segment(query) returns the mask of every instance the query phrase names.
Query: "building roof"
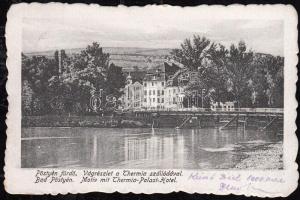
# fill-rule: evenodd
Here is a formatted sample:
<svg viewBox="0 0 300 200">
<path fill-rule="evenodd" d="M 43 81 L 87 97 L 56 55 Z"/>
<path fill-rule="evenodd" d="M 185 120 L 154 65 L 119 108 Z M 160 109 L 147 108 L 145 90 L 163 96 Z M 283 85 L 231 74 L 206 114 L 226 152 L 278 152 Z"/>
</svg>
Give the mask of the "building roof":
<svg viewBox="0 0 300 200">
<path fill-rule="evenodd" d="M 147 73 L 144 78 L 144 81 L 167 81 L 177 73 L 178 73 L 179 69 L 180 70 L 182 69 L 180 67 L 173 63 L 168 62 L 164 62 L 164 63 L 157 66 L 147 71 Z"/>
<path fill-rule="evenodd" d="M 153 68 L 148 70 L 146 75 L 145 76 L 143 81 L 165 81 L 165 68 L 164 64 L 156 66 Z"/>
<path fill-rule="evenodd" d="M 133 85 L 137 86 L 141 86 L 143 85 L 139 82 L 137 81 L 132 84 Z"/>
</svg>

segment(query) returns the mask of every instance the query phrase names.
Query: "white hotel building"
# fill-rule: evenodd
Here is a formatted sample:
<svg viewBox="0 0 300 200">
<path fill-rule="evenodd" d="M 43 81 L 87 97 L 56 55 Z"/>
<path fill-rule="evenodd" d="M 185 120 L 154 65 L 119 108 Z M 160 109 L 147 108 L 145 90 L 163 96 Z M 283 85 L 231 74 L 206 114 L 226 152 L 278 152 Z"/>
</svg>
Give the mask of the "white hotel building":
<svg viewBox="0 0 300 200">
<path fill-rule="evenodd" d="M 124 89 L 124 94 L 121 98 L 122 104 L 123 109 L 130 109 L 137 110 L 141 109 L 146 110 L 175 110 L 183 108 L 183 104 L 184 94 L 183 87 L 179 87 L 178 84 L 173 82 L 173 78 L 180 68 L 166 64 L 164 64 L 148 71 L 143 80 L 142 84 L 137 82 L 132 83 L 130 75 L 127 78 L 127 84 Z"/>
<path fill-rule="evenodd" d="M 143 81 L 143 99 L 142 108 L 154 110 L 155 109 L 165 109 L 165 88 L 166 84 L 164 72 L 163 72 L 159 69 L 155 69 L 157 70 L 153 73 L 147 73 L 147 74 Z"/>
<path fill-rule="evenodd" d="M 159 66 L 151 71 L 147 73 L 143 81 L 143 85 L 144 95 L 143 100 L 142 109 L 149 110 L 171 110 L 183 108 L 183 88 L 178 86 L 174 85 L 172 81 L 171 85 L 168 80 L 172 78 L 179 68 L 172 66 L 174 67 L 164 64 L 163 66 Z"/>
</svg>

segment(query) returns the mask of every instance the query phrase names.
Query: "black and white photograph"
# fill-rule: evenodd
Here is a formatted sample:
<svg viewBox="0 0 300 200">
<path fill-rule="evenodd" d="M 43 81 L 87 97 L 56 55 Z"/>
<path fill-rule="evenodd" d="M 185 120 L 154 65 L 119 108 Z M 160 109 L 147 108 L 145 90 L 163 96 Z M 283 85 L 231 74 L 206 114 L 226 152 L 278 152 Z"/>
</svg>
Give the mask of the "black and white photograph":
<svg viewBox="0 0 300 200">
<path fill-rule="evenodd" d="M 93 192 L 154 194 L 178 192 L 225 195 L 229 194 L 264 197 L 286 197 L 298 187 L 298 166 L 295 161 L 298 150 L 298 141 L 296 134 L 297 101 L 295 97 L 296 92 L 298 52 L 297 39 L 297 11 L 290 5 L 247 5 L 181 7 L 164 5 L 158 6 L 130 7 L 122 6 L 114 7 L 82 4 L 40 3 L 28 4 L 22 3 L 9 8 L 5 30 L 8 75 L 6 88 L 8 96 L 7 131 L 5 158 L 5 190 L 12 194 L 73 194 Z"/>
<path fill-rule="evenodd" d="M 284 81 L 284 20 L 223 19 L 198 19 L 195 14 L 185 18 L 167 16 L 162 20 L 154 15 L 148 18 L 138 18 L 129 13 L 122 15 L 116 12 L 113 18 L 98 19 L 58 17 L 49 18 L 39 17 L 22 19 L 22 42 L 21 65 L 22 96 L 21 163 L 21 168 L 79 168 L 151 169 L 262 170 L 281 170 L 285 167 L 283 157 Z"/>
</svg>

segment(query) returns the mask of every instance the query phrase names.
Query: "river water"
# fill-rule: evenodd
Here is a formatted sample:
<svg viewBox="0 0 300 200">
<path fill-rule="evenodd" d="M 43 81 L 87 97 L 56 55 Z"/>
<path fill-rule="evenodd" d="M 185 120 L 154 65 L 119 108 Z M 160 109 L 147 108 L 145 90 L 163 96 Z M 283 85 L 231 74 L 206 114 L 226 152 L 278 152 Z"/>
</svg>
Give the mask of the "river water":
<svg viewBox="0 0 300 200">
<path fill-rule="evenodd" d="M 178 130 L 174 129 L 121 129 L 113 128 L 109 129 L 99 128 L 55 128 L 35 127 L 35 128 L 22 128 L 21 159 L 21 166 L 25 168 L 47 167 L 51 168 L 55 167 L 64 168 L 138 168 L 149 169 L 153 168 L 210 169 L 232 169 L 246 157 L 245 152 L 250 152 L 269 144 L 277 144 L 282 142 L 282 137 L 277 136 L 276 132 L 265 132 L 254 130 L 244 130 L 240 129 L 226 130 L 219 130 L 214 128 L 204 129 L 182 129 Z"/>
</svg>

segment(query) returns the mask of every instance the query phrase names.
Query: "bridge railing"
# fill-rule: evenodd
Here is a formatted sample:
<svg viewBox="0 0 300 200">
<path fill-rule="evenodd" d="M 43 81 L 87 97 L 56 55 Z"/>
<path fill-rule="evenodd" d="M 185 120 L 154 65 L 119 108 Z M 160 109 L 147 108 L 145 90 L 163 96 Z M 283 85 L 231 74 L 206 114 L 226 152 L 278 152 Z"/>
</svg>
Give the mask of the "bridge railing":
<svg viewBox="0 0 300 200">
<path fill-rule="evenodd" d="M 236 108 L 237 111 L 252 112 L 261 112 L 276 113 L 283 113 L 283 108 Z"/>
<path fill-rule="evenodd" d="M 213 109 L 209 108 L 179 108 L 181 109 L 175 108 L 171 108 L 173 109 L 136 109 L 132 111 L 149 112 L 188 112 L 186 111 L 191 112 L 247 112 L 252 113 L 250 112 L 257 113 L 283 113 L 283 108 L 230 108 L 226 109 L 222 108 L 217 108 Z"/>
</svg>

